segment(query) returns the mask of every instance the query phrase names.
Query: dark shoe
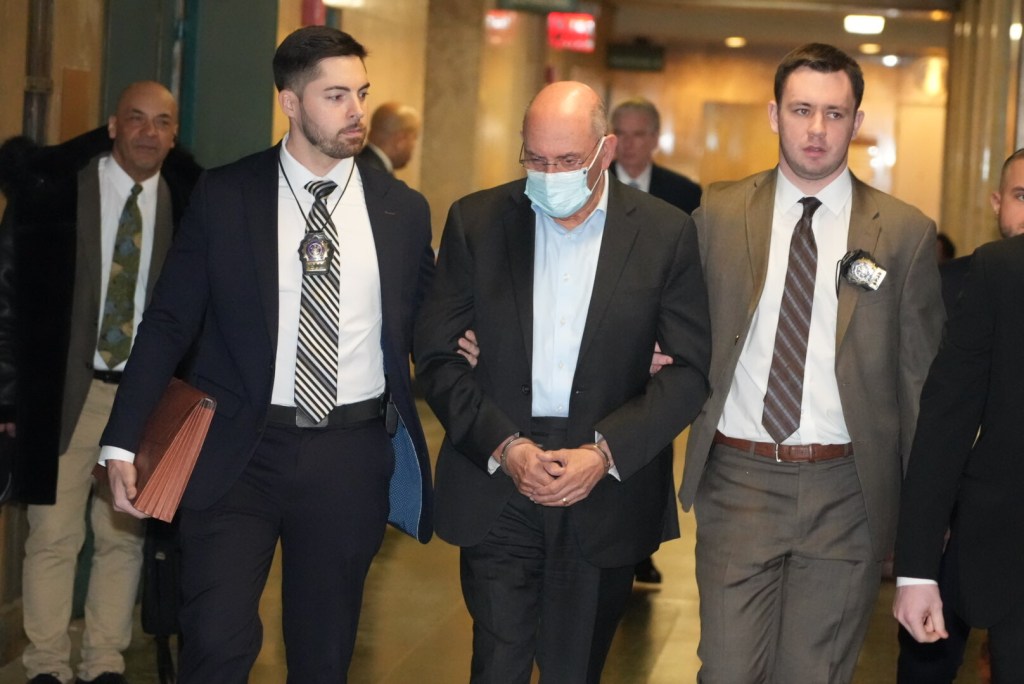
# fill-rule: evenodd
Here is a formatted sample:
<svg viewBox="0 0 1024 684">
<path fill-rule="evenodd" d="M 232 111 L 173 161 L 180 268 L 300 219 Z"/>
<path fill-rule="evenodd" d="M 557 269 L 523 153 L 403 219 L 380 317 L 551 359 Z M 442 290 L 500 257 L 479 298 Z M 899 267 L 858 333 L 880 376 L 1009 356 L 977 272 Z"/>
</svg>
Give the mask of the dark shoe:
<svg viewBox="0 0 1024 684">
<path fill-rule="evenodd" d="M 98 676 L 92 680 L 86 680 L 79 678 L 76 679 L 76 684 L 129 684 L 127 680 L 122 673 L 106 672 Z"/>
<path fill-rule="evenodd" d="M 652 560 L 650 557 L 636 564 L 634 570 L 635 577 L 636 581 L 645 583 L 658 584 L 662 583 L 662 576 L 660 572 L 654 565 Z"/>
<path fill-rule="evenodd" d="M 63 684 L 61 680 L 52 674 L 39 674 L 28 681 L 28 684 Z"/>
</svg>

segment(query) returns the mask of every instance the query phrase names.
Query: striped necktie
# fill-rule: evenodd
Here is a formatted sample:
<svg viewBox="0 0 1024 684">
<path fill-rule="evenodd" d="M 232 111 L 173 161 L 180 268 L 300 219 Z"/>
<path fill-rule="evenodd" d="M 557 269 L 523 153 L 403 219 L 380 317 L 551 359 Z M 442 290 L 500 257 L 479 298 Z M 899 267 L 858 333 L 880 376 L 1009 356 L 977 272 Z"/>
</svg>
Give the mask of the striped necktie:
<svg viewBox="0 0 1024 684">
<path fill-rule="evenodd" d="M 803 205 L 803 215 L 796 225 L 791 240 L 789 259 L 772 360 L 764 404 L 762 423 L 776 443 L 780 444 L 796 430 L 800 422 L 805 366 L 814 293 L 817 257 L 816 245 L 812 229 L 812 216 L 822 202 L 815 197 L 804 197 L 800 201 Z"/>
<path fill-rule="evenodd" d="M 126 360 L 131 349 L 134 319 L 134 304 L 142 241 L 142 219 L 137 200 L 143 186 L 135 183 L 125 203 L 118 225 L 107 288 L 97 348 L 101 357 L 109 369 L 113 369 Z"/>
<path fill-rule="evenodd" d="M 340 271 L 338 249 L 338 233 L 326 204 L 326 197 L 338 186 L 332 181 L 309 181 L 304 187 L 314 196 L 313 205 L 307 217 L 307 231 L 322 231 L 335 247 L 327 274 L 304 274 L 301 295 L 295 382 L 295 400 L 297 405 L 313 424 L 320 424 L 336 404 L 337 388 L 339 326 L 340 312 Z"/>
</svg>

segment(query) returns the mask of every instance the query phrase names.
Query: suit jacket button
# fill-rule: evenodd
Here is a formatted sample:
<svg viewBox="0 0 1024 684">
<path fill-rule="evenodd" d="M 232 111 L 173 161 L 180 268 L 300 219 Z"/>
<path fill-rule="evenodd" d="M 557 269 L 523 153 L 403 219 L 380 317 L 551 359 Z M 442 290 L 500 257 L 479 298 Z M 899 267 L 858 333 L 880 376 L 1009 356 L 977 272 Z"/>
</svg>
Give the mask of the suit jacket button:
<svg viewBox="0 0 1024 684">
<path fill-rule="evenodd" d="M 521 390 L 522 394 L 526 395 L 530 395 L 531 391 L 531 388 L 527 385 L 525 384 L 521 386 Z"/>
</svg>

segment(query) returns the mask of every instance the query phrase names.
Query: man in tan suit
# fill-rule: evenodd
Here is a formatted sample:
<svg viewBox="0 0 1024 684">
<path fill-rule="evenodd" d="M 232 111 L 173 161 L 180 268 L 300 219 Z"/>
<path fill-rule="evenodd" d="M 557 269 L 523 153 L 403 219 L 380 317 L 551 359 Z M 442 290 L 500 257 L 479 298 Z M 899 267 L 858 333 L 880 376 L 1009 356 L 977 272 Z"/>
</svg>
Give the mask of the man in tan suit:
<svg viewBox="0 0 1024 684">
<path fill-rule="evenodd" d="M 711 395 L 690 433 L 680 499 L 685 509 L 694 506 L 697 520 L 696 570 L 701 603 L 700 683 L 797 682 L 850 682 L 879 584 L 882 560 L 892 548 L 903 462 L 910 450 L 921 387 L 938 344 L 943 312 L 934 254 L 935 224 L 917 210 L 857 180 L 847 169 L 848 148 L 862 121 L 863 76 L 856 62 L 834 47 L 811 43 L 790 53 L 779 66 L 768 116 L 780 142 L 779 167 L 736 182 L 711 185 L 695 215 L 708 289 L 712 327 Z"/>
</svg>

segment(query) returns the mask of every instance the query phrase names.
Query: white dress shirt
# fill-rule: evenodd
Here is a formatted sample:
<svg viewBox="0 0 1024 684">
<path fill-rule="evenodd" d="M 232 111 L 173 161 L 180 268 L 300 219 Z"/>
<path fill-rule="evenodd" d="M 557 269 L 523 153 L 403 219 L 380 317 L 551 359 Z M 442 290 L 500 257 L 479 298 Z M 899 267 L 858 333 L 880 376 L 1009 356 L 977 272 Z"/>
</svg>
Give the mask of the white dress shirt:
<svg viewBox="0 0 1024 684">
<path fill-rule="evenodd" d="M 649 193 L 653 167 L 653 163 L 648 163 L 644 170 L 635 178 L 631 177 L 619 163 L 615 161 L 616 169 L 616 176 L 622 182 Z"/>
<path fill-rule="evenodd" d="M 100 241 L 101 276 L 100 307 L 97 313 L 99 325 L 98 330 L 102 332 L 103 309 L 106 298 L 118 228 L 125 204 L 136 182 L 120 166 L 112 156 L 108 155 L 98 161 L 98 172 L 100 196 Z M 141 182 L 142 190 L 136 199 L 142 220 L 142 238 L 138 271 L 134 297 L 134 303 L 132 341 L 134 341 L 146 304 L 146 296 L 155 230 L 157 200 L 160 176 L 159 172 Z M 98 350 L 94 352 L 93 367 L 99 370 L 109 370 Z M 110 370 L 123 370 L 126 362 L 122 362 Z"/>
<path fill-rule="evenodd" d="M 306 218 L 315 198 L 303 187 L 311 180 L 333 180 L 338 186 L 325 200 L 338 231 L 339 241 L 335 257 L 340 259 L 340 312 L 337 405 L 354 403 L 381 395 L 385 386 L 381 338 L 382 312 L 379 271 L 374 239 L 369 220 L 361 178 L 352 158 L 343 159 L 323 178 L 315 176 L 287 152 L 287 135 L 280 148 L 278 200 L 278 254 L 279 300 L 278 338 L 272 404 L 294 406 L 294 384 L 302 279 L 302 267 L 298 250 L 306 231 Z"/>
<path fill-rule="evenodd" d="M 835 282 L 837 264 L 847 251 L 849 224 L 852 200 L 852 180 L 847 170 L 814 196 L 822 203 L 813 216 L 812 229 L 817 247 L 817 267 L 803 388 L 800 426 L 783 443 L 788 444 L 845 444 L 851 441 L 843 415 L 835 369 L 836 336 L 838 303 Z M 789 257 L 790 244 L 794 230 L 802 215 L 803 208 L 799 201 L 804 195 L 778 170 L 772 230 L 765 284 L 738 362 L 718 426 L 719 431 L 730 437 L 762 442 L 774 441 L 761 423 Z"/>
<path fill-rule="evenodd" d="M 598 205 L 582 224 L 567 230 L 535 205 L 535 237 L 533 293 L 532 400 L 532 417 L 568 417 L 573 383 L 596 274 L 607 213 L 609 178 L 605 170 L 603 189 Z M 493 456 L 489 461 L 489 472 L 493 473 L 501 466 Z M 613 466 L 609 473 L 619 480 L 618 470 Z M 603 438 L 595 432 L 595 443 Z"/>
</svg>

